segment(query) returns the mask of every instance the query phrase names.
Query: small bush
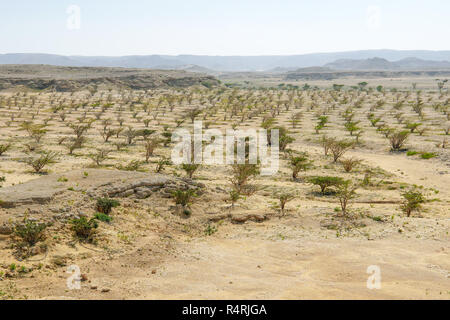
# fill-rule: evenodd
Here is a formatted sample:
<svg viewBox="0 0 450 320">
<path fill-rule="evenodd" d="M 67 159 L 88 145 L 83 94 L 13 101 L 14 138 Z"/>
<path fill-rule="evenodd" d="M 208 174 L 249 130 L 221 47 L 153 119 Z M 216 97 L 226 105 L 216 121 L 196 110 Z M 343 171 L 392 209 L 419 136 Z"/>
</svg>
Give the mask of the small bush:
<svg viewBox="0 0 450 320">
<path fill-rule="evenodd" d="M 96 213 L 94 217 L 98 220 L 104 222 L 108 222 L 108 223 L 112 221 L 112 217 L 109 216 L 109 215 L 102 213 Z"/>
<path fill-rule="evenodd" d="M 205 235 L 210 236 L 217 232 L 218 230 L 216 226 L 214 226 L 208 225 L 205 230 Z"/>
<path fill-rule="evenodd" d="M 112 208 L 118 207 L 120 204 L 120 202 L 116 200 L 107 198 L 99 198 L 97 201 L 96 205 L 96 209 L 99 213 L 103 213 L 107 215 L 109 215 L 111 212 Z"/>
<path fill-rule="evenodd" d="M 47 227 L 47 223 L 38 223 L 32 220 L 26 219 L 21 223 L 14 227 L 14 231 L 15 235 L 22 239 L 24 242 L 30 246 L 34 245 L 45 238 L 44 232 Z"/>
<path fill-rule="evenodd" d="M 245 163 L 247 164 L 232 164 L 232 177 L 230 180 L 232 184 L 234 189 L 240 194 L 249 196 L 253 194 L 257 188 L 249 184 L 252 179 L 259 174 L 259 167 L 255 164 L 251 164 Z"/>
<path fill-rule="evenodd" d="M 310 161 L 308 159 L 306 154 L 301 154 L 303 155 L 292 157 L 290 159 L 290 163 L 292 170 L 292 177 L 295 181 L 296 180 L 300 171 L 305 171 L 309 169 L 312 165 Z"/>
<path fill-rule="evenodd" d="M 337 162 L 341 156 L 343 156 L 346 151 L 353 146 L 353 142 L 343 141 L 334 141 L 330 146 L 330 150 L 332 153 L 334 162 Z"/>
<path fill-rule="evenodd" d="M 344 170 L 347 172 L 351 172 L 356 165 L 360 164 L 362 160 L 354 158 L 347 158 L 349 159 L 344 159 L 340 161 L 343 166 Z"/>
<path fill-rule="evenodd" d="M 438 156 L 434 153 L 424 152 L 426 153 L 422 153 L 421 156 L 422 159 L 430 159 L 435 157 Z"/>
<path fill-rule="evenodd" d="M 91 241 L 92 241 L 97 228 L 98 228 L 98 224 L 95 218 L 88 219 L 84 216 L 77 219 L 74 219 L 71 221 L 72 225 L 72 229 L 77 237 L 84 240 Z"/>
<path fill-rule="evenodd" d="M 146 155 L 145 154 L 146 162 L 150 161 L 149 160 L 151 156 L 152 157 L 154 153 L 154 150 L 158 147 L 161 142 L 161 140 L 157 138 L 155 138 L 151 139 L 145 140 L 144 147 L 145 147 Z"/>
<path fill-rule="evenodd" d="M 131 160 L 130 162 L 125 165 L 119 164 L 115 167 L 119 170 L 126 171 L 139 171 L 141 167 L 144 164 L 140 161 L 136 160 Z"/>
<path fill-rule="evenodd" d="M 88 157 L 93 161 L 96 166 L 101 166 L 101 165 L 104 161 L 108 159 L 108 155 L 112 152 L 110 151 L 112 150 L 98 149 L 96 153 L 89 154 Z"/>
<path fill-rule="evenodd" d="M 10 149 L 11 145 L 9 144 L 0 144 L 0 156 L 4 154 L 4 153 Z"/>
<path fill-rule="evenodd" d="M 173 192 L 172 191 L 172 196 L 174 199 L 176 204 L 184 207 L 188 207 L 192 202 L 193 198 L 197 196 L 196 191 L 191 189 L 185 190 L 181 190 L 179 189 Z"/>
<path fill-rule="evenodd" d="M 326 189 L 332 187 L 336 187 L 344 183 L 343 179 L 339 177 L 323 176 L 314 176 L 316 177 L 311 177 L 307 180 L 312 184 L 320 186 L 322 195 L 323 194 L 325 194 Z"/>
<path fill-rule="evenodd" d="M 164 171 L 165 166 L 171 165 L 172 163 L 170 159 L 162 158 L 157 161 L 157 165 L 155 169 L 156 174 L 157 173 L 161 173 L 160 172 Z"/>
<path fill-rule="evenodd" d="M 43 152 L 37 157 L 33 157 L 25 160 L 25 163 L 29 165 L 34 169 L 35 173 L 41 173 L 44 168 L 44 167 L 48 165 L 56 162 L 55 159 L 57 158 L 58 154 L 59 153 L 48 151 L 44 152 Z"/>
<path fill-rule="evenodd" d="M 338 198 L 340 202 L 342 214 L 344 217 L 347 213 L 347 208 L 350 200 L 354 198 L 356 196 L 356 192 L 357 186 L 353 185 L 352 184 L 350 180 L 346 180 L 341 183 L 337 186 L 337 191 L 336 193 Z"/>
<path fill-rule="evenodd" d="M 295 194 L 294 193 L 286 192 L 280 192 L 274 195 L 278 198 L 278 199 L 280 203 L 280 210 L 282 215 L 284 215 L 285 209 L 285 207 L 287 203 L 295 198 Z"/>
<path fill-rule="evenodd" d="M 189 178 L 192 178 L 194 173 L 200 168 L 200 164 L 182 164 L 181 167 L 186 173 Z"/>
<path fill-rule="evenodd" d="M 388 138 L 391 145 L 391 149 L 394 151 L 397 151 L 401 149 L 406 142 L 406 141 L 409 136 L 410 132 L 408 131 L 396 131 L 392 133 L 391 133 Z"/>
<path fill-rule="evenodd" d="M 403 204 L 401 206 L 402 211 L 409 217 L 413 211 L 420 211 L 420 210 L 422 206 L 421 206 L 426 200 L 424 196 L 420 191 L 416 190 L 409 190 L 409 191 L 402 193 L 404 200 Z"/>
</svg>

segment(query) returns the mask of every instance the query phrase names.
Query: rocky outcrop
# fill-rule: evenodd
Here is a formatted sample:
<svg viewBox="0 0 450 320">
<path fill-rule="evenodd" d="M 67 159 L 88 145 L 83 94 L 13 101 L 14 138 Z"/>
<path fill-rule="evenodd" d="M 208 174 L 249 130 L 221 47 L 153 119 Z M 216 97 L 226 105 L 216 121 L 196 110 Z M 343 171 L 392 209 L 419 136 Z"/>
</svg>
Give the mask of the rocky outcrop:
<svg viewBox="0 0 450 320">
<path fill-rule="evenodd" d="M 69 190 L 84 192 L 91 197 L 128 197 L 132 196 L 139 199 L 147 198 L 156 192 L 163 197 L 170 197 L 173 190 L 181 189 L 195 189 L 197 194 L 201 195 L 205 186 L 201 183 L 188 179 L 178 178 L 162 174 L 100 169 L 87 169 L 67 172 L 63 174 L 54 174 L 29 181 L 25 183 L 0 189 L 0 207 L 7 208 L 14 208 L 22 205 L 37 204 L 44 204 L 50 202 L 55 196 Z"/>
<path fill-rule="evenodd" d="M 213 77 L 205 74 L 175 70 L 163 70 L 112 68 L 61 67 L 41 65 L 0 65 L 0 90 L 20 86 L 36 90 L 44 90 L 48 89 L 62 92 L 71 91 L 83 90 L 93 86 L 98 87 L 103 86 L 109 88 L 126 88 L 138 90 L 142 90 L 160 88 L 200 86 L 210 87 L 219 85 L 219 81 Z"/>
</svg>

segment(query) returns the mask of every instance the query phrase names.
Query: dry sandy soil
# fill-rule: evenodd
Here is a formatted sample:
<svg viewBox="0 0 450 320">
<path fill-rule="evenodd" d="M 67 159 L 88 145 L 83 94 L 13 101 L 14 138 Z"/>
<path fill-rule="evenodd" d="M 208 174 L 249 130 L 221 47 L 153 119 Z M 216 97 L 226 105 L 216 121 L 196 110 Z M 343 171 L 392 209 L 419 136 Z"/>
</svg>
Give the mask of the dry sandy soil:
<svg viewBox="0 0 450 320">
<path fill-rule="evenodd" d="M 11 148 L 0 157 L 0 176 L 6 177 L 0 192 L 0 298 L 7 299 L 450 299 L 450 155 L 448 149 L 438 145 L 446 139 L 444 131 L 448 123 L 448 93 L 421 92 L 425 105 L 423 118 L 411 109 L 418 93 L 299 91 L 291 101 L 287 91 L 255 90 L 194 88 L 181 90 L 115 91 L 60 93 L 11 91 L 0 93 L 0 144 L 11 143 Z M 254 195 L 242 198 L 231 208 L 229 198 L 231 169 L 226 166 L 203 166 L 188 180 L 181 168 L 170 164 L 159 174 L 154 173 L 158 160 L 170 155 L 172 144 L 158 146 L 148 163 L 141 163 L 138 170 L 126 171 L 124 166 L 133 160 L 145 161 L 144 141 L 140 137 L 116 150 L 114 143 L 124 142 L 123 134 L 112 136 L 110 142 L 104 142 L 100 134 L 104 119 L 111 119 L 110 128 L 119 128 L 118 118 L 124 119 L 123 128 L 145 129 L 144 120 L 149 119 L 149 127 L 159 136 L 166 124 L 170 129 L 194 107 L 203 111 L 197 117 L 217 129 L 259 127 L 263 118 L 274 110 L 277 125 L 285 126 L 295 140 L 289 146 L 293 153 L 307 152 L 314 166 L 293 181 L 288 155 L 282 154 L 278 174 L 268 177 L 257 176 L 252 182 L 260 187 Z M 344 158 L 355 157 L 364 161 L 349 173 L 325 154 L 318 141 L 322 134 L 342 139 L 356 139 L 344 129 L 343 112 L 351 106 L 363 132 L 360 143 L 345 153 Z M 342 217 L 339 211 L 339 201 L 333 193 L 321 195 L 316 187 L 308 183 L 306 177 L 317 175 L 337 176 L 361 183 L 369 170 L 371 182 L 357 189 L 357 197 L 351 201 L 348 216 Z M 110 223 L 100 222 L 93 243 L 86 243 L 74 237 L 69 220 L 96 214 L 95 199 L 106 195 L 120 200 L 120 206 L 113 209 Z M 406 121 L 420 121 L 429 130 L 420 135 L 414 131 L 410 136 L 405 147 L 419 153 L 408 157 L 405 152 L 390 152 L 388 140 L 366 118 L 372 112 L 390 127 L 403 128 Z M 46 238 L 26 257 L 19 254 L 12 224 L 25 218 L 53 223 L 46 229 Z M 108 105 L 88 130 L 86 143 L 70 156 L 65 145 L 73 133 L 67 124 L 83 123 L 96 118 L 104 105 Z M 407 218 L 400 208 L 403 191 L 415 187 L 425 193 L 428 200 L 420 211 Z M 190 207 L 190 216 L 183 215 L 169 194 L 175 185 L 196 189 L 199 194 Z M 39 150 L 51 150 L 59 153 L 57 161 L 45 168 L 46 174 L 35 174 L 23 159 L 37 155 Z M 34 141 L 21 126 L 25 120 L 46 125 L 47 131 L 33 152 L 26 146 Z M 67 286 L 67 267 L 77 265 L 82 273 L 81 290 L 70 290 Z M 368 266 L 379 266 L 381 273 L 381 289 L 368 290 Z M 298 195 L 286 205 L 286 212 L 281 214 L 274 191 L 293 191 Z M 99 147 L 113 150 L 100 165 L 93 165 L 91 157 Z M 328 115 L 329 121 L 318 135 L 314 129 L 319 115 Z M 158 187 L 141 198 L 138 182 L 149 186 L 156 180 Z M 292 115 L 299 112 L 303 114 L 294 128 L 290 121 Z M 191 98 L 176 100 L 171 111 L 170 95 Z M 422 160 L 420 152 L 432 152 L 436 157 Z M 393 108 L 399 98 L 406 101 L 400 111 Z M 403 113 L 403 122 L 399 124 L 394 116 L 398 111 Z M 179 126 L 190 129 L 192 122 L 188 119 Z M 360 107 L 354 107 L 356 101 L 364 97 Z M 233 105 L 241 106 L 233 116 Z M 375 106 L 380 99 L 386 102 L 380 106 Z M 277 100 L 284 101 L 277 108 Z"/>
</svg>

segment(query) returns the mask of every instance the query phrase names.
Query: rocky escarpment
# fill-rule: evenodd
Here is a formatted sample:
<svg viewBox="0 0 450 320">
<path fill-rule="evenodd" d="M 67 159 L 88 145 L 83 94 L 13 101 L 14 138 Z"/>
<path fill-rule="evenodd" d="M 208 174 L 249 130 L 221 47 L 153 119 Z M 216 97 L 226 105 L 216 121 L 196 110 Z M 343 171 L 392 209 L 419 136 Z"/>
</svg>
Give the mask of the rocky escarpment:
<svg viewBox="0 0 450 320">
<path fill-rule="evenodd" d="M 189 189 L 195 189 L 199 196 L 205 186 L 201 183 L 196 182 L 190 179 L 183 179 L 161 174 L 99 169 L 88 169 L 84 170 L 76 170 L 60 174 L 54 174 L 9 187 L 0 189 L 0 207 L 7 208 L 12 208 L 24 205 L 49 203 L 55 196 L 70 190 L 84 193 L 91 197 L 128 197 L 133 196 L 139 199 L 143 199 L 148 197 L 153 193 L 158 191 L 161 196 L 166 197 L 170 197 L 172 192 L 178 189 L 184 190 Z"/>
<path fill-rule="evenodd" d="M 186 190 L 191 189 L 196 191 L 196 194 L 201 195 L 205 186 L 204 184 L 188 179 L 176 179 L 168 176 L 160 175 L 149 175 L 149 177 L 137 179 L 130 181 L 109 182 L 105 184 L 88 189 L 86 194 L 91 197 L 120 197 L 118 198 L 134 197 L 138 199 L 145 199 L 151 196 L 153 193 L 158 192 L 159 196 L 167 198 L 171 197 L 173 192 L 177 190 Z"/>
<path fill-rule="evenodd" d="M 219 85 L 219 81 L 212 76 L 199 73 L 182 71 L 139 69 L 111 68 L 64 67 L 49 66 L 43 65 L 0 65 L 0 90 L 20 86 L 35 90 L 44 90 L 48 89 L 62 92 L 82 90 L 93 87 L 124 88 L 142 90 L 160 88 L 200 86 L 211 87 Z"/>
</svg>

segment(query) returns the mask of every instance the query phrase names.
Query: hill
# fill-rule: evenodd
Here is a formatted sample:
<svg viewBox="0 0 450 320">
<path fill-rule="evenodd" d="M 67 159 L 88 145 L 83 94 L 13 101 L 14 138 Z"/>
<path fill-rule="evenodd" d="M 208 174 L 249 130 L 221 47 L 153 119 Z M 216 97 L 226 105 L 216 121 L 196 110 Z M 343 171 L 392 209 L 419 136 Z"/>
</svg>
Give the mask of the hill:
<svg viewBox="0 0 450 320">
<path fill-rule="evenodd" d="M 59 91 L 70 91 L 84 89 L 94 86 L 104 86 L 110 88 L 146 89 L 168 87 L 187 87 L 197 85 L 201 85 L 211 87 L 219 84 L 218 80 L 211 76 L 196 72 L 190 72 L 182 70 L 160 70 L 117 68 L 71 67 L 67 67 L 43 65 L 0 65 L 0 90 L 18 86 L 22 86 L 31 89 L 41 90 L 48 89 Z"/>
<path fill-rule="evenodd" d="M 175 56 L 161 55 L 137 55 L 117 57 L 93 56 L 68 56 L 34 53 L 16 53 L 0 54 L 0 64 L 44 64 L 61 66 L 108 67 L 141 68 L 157 68 L 162 66 L 166 69 L 176 69 L 185 66 L 192 65 L 217 71 L 235 72 L 240 71 L 266 71 L 277 68 L 300 68 L 322 66 L 342 59 L 359 60 L 378 58 L 390 61 L 396 61 L 409 58 L 405 63 L 410 64 L 415 62 L 411 58 L 433 61 L 450 61 L 450 51 L 439 51 L 365 50 L 359 51 L 303 54 L 299 55 L 263 56 L 221 56 L 179 55 Z"/>
</svg>

